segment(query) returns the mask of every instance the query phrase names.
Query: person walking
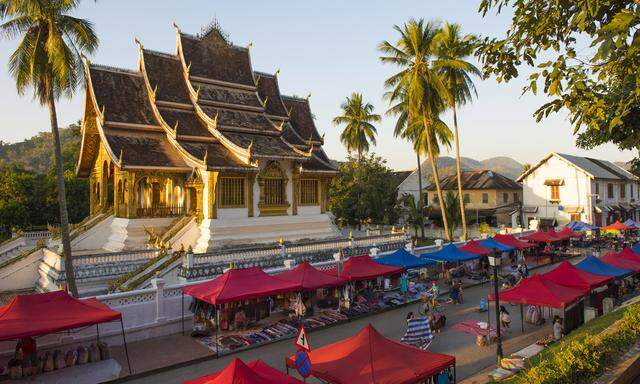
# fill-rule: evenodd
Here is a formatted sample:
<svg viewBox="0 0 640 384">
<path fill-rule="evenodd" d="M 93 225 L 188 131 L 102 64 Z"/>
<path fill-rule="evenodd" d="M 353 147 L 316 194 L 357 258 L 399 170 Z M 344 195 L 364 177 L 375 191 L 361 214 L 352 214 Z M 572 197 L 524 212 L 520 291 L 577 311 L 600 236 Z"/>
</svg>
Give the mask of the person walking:
<svg viewBox="0 0 640 384">
<path fill-rule="evenodd" d="M 503 305 L 501 305 L 500 308 L 500 320 L 502 328 L 506 330 L 507 331 L 511 330 L 510 329 L 511 318 L 509 313 Z"/>
</svg>

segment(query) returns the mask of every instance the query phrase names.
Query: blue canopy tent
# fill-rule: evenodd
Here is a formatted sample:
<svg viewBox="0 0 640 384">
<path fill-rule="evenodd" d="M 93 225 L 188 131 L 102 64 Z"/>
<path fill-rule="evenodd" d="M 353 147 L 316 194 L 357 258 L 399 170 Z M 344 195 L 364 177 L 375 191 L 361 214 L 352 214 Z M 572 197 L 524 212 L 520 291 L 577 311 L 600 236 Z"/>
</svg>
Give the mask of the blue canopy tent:
<svg viewBox="0 0 640 384">
<path fill-rule="evenodd" d="M 585 223 L 581 221 L 570 221 L 569 223 L 564 226 L 574 231 L 583 231 L 594 230 L 598 229 L 598 227 Z"/>
<path fill-rule="evenodd" d="M 617 278 L 622 278 L 627 276 L 633 273 L 633 271 L 626 269 L 615 267 L 611 265 L 607 264 L 594 256 L 588 256 L 576 265 L 577 268 L 590 273 L 600 275 L 611 276 Z"/>
<path fill-rule="evenodd" d="M 475 254 L 469 253 L 461 250 L 451 243 L 436 252 L 426 253 L 421 254 L 420 257 L 421 258 L 432 260 L 439 262 L 461 262 L 473 260 L 481 258 L 480 256 Z"/>
<path fill-rule="evenodd" d="M 623 224 L 633 228 L 640 229 L 640 224 L 637 222 L 631 219 L 627 219 Z"/>
<path fill-rule="evenodd" d="M 637 243 L 631 247 L 631 250 L 636 253 L 639 254 L 640 254 L 640 243 Z"/>
<path fill-rule="evenodd" d="M 409 252 L 405 248 L 400 248 L 393 253 L 377 258 L 373 260 L 378 263 L 390 266 L 395 266 L 402 267 L 406 269 L 417 268 L 424 267 L 436 264 L 435 261 L 421 258 L 417 257 Z"/>
<path fill-rule="evenodd" d="M 515 250 L 516 248 L 512 246 L 498 242 L 494 239 L 492 238 L 488 238 L 486 239 L 481 241 L 478 243 L 482 246 L 496 250 L 502 252 L 509 252 Z"/>
</svg>

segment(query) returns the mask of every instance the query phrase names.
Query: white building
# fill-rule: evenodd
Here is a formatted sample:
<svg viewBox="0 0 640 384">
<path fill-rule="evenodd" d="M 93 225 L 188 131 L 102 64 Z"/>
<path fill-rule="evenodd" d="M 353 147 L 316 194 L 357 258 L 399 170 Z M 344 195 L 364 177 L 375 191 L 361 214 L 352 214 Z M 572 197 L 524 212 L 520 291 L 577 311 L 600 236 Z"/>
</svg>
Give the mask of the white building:
<svg viewBox="0 0 640 384">
<path fill-rule="evenodd" d="M 638 202 L 639 179 L 624 169 L 609 161 L 557 153 L 550 153 L 518 178 L 523 186 L 523 199 L 525 223 L 537 218 L 541 223 L 562 225 L 572 220 L 578 220 L 600 226 L 609 224 L 618 219 L 623 221 L 630 217 L 636 221 L 639 217 L 640 202 Z"/>
</svg>

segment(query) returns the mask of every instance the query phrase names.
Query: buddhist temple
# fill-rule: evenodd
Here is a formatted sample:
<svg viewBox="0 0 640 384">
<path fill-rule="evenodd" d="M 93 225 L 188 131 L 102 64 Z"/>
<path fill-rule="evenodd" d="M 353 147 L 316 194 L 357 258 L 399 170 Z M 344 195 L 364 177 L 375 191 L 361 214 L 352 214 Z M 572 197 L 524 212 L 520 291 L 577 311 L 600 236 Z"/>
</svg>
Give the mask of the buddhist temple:
<svg viewBox="0 0 640 384">
<path fill-rule="evenodd" d="M 210 249 L 218 239 L 263 242 L 286 238 L 322 238 L 336 233 L 327 213 L 328 184 L 337 171 L 322 149 L 323 139 L 316 128 L 308 99 L 280 95 L 277 75 L 253 71 L 249 49 L 233 45 L 217 25 L 197 36 L 185 34 L 176 25 L 175 53 L 165 53 L 148 50 L 136 39 L 139 66 L 133 70 L 96 65 L 85 59 L 86 87 L 80 155 L 76 171 L 78 176 L 90 179 L 90 214 L 113 211 L 112 238 L 119 237 L 123 249 L 125 240 L 134 227 L 189 214 L 198 218 L 199 233 L 194 234 L 194 244 L 201 252 Z"/>
</svg>

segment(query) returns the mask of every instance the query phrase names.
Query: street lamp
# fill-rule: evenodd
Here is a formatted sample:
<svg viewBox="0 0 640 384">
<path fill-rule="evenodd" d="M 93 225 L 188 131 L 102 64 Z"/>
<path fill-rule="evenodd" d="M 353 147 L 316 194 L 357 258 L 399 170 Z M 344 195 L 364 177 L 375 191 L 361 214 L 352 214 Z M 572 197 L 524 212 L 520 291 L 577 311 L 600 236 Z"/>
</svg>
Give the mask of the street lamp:
<svg viewBox="0 0 640 384">
<path fill-rule="evenodd" d="M 498 365 L 499 367 L 503 356 L 501 334 L 500 311 L 499 291 L 498 282 L 498 268 L 501 264 L 501 257 L 494 254 L 488 257 L 490 266 L 493 267 L 494 292 L 495 298 L 496 320 L 497 342 L 497 351 Z"/>
</svg>

